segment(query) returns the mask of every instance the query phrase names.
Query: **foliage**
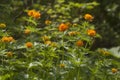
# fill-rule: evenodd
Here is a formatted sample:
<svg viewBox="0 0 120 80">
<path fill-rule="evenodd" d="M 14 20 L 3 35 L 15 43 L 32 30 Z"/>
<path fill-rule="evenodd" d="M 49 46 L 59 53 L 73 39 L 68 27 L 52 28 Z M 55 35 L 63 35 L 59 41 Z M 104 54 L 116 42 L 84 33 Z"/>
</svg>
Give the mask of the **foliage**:
<svg viewBox="0 0 120 80">
<path fill-rule="evenodd" d="M 86 13 L 87 9 L 89 11 L 93 9 L 100 4 L 96 3 L 98 2 L 83 3 L 79 3 L 75 1 L 73 2 L 72 0 L 68 1 L 62 0 L 42 1 L 38 0 L 34 1 L 35 0 L 24 0 L 26 1 L 18 0 L 7 0 L 8 2 L 7 4 L 6 1 L 1 1 L 0 6 L 1 13 L 0 20 L 0 56 L 0 79 L 3 80 L 115 80 L 113 79 L 119 80 L 120 78 L 120 74 L 119 69 L 120 65 L 119 62 L 119 58 L 114 57 L 111 53 L 106 50 L 102 49 L 97 49 L 99 50 L 92 51 L 91 48 L 94 43 L 96 39 L 101 38 L 101 37 L 95 29 L 94 21 L 95 17 L 91 14 L 90 13 Z"/>
</svg>

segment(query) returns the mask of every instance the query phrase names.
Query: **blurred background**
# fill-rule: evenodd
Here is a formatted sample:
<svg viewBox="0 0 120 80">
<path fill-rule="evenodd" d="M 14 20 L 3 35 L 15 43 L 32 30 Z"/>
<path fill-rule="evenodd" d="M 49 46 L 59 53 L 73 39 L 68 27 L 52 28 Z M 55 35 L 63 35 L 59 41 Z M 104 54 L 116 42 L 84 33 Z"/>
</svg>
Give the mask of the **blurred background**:
<svg viewBox="0 0 120 80">
<path fill-rule="evenodd" d="M 120 4 L 120 0 L 23 0 L 1 0 L 0 5 L 0 20 L 1 24 L 3 22 L 7 23 L 11 29 L 12 30 L 14 31 L 16 29 L 12 29 L 12 26 L 17 26 L 22 25 L 22 16 L 25 15 L 26 15 L 25 12 L 26 9 L 34 9 L 32 8 L 38 9 L 42 11 L 46 11 L 52 9 L 54 10 L 54 6 L 51 5 L 58 3 L 57 4 L 56 6 L 63 4 L 66 6 L 68 3 L 69 5 L 70 6 L 66 8 L 70 9 L 68 8 L 73 8 L 71 12 L 71 14 L 69 14 L 69 16 L 72 16 L 72 17 L 67 20 L 69 21 L 74 17 L 78 17 L 78 16 L 85 13 L 89 13 L 93 15 L 95 19 L 94 20 L 92 23 L 95 24 L 96 29 L 98 33 L 103 37 L 99 39 L 96 39 L 94 46 L 93 44 L 93 49 L 100 48 L 108 48 L 115 47 L 120 45 Z M 42 12 L 43 16 L 47 15 L 46 12 Z M 75 23 L 77 23 L 80 21 L 76 19 Z M 88 3 L 88 5 L 83 4 L 85 3 Z M 77 16 L 73 16 L 71 15 L 74 14 Z M 43 23 L 42 26 L 44 26 Z M 75 7 L 70 7 L 73 6 Z M 52 10 L 51 13 L 52 15 Z M 67 15 L 66 17 L 68 17 Z M 44 21 L 43 19 L 42 21 Z"/>
</svg>

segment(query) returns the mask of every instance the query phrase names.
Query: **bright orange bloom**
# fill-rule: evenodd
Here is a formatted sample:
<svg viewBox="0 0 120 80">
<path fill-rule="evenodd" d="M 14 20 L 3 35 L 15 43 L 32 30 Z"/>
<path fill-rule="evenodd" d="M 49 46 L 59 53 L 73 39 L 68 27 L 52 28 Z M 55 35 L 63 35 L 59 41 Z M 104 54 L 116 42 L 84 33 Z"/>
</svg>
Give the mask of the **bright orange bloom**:
<svg viewBox="0 0 120 80">
<path fill-rule="evenodd" d="M 87 34 L 90 36 L 94 37 L 96 35 L 96 31 L 92 29 L 88 30 L 87 29 Z"/>
<path fill-rule="evenodd" d="M 60 66 L 59 64 L 60 68 L 65 68 L 65 64 L 60 64 Z"/>
<path fill-rule="evenodd" d="M 65 24 L 63 23 L 59 25 L 59 31 L 64 31 L 68 29 L 68 26 Z"/>
<path fill-rule="evenodd" d="M 33 44 L 30 42 L 28 42 L 25 44 L 27 48 L 29 48 L 33 47 Z"/>
<path fill-rule="evenodd" d="M 31 30 L 27 29 L 25 29 L 24 32 L 26 34 L 30 34 Z"/>
<path fill-rule="evenodd" d="M 8 37 L 9 41 L 10 42 L 14 41 L 13 37 Z"/>
<path fill-rule="evenodd" d="M 30 16 L 33 16 L 36 11 L 34 10 L 29 10 L 27 14 Z"/>
<path fill-rule="evenodd" d="M 112 73 L 116 73 L 118 70 L 116 68 L 112 68 Z"/>
<path fill-rule="evenodd" d="M 84 45 L 83 41 L 82 40 L 78 40 L 76 43 L 76 45 L 80 47 Z"/>
<path fill-rule="evenodd" d="M 33 17 L 37 19 L 39 19 L 41 15 L 38 11 L 33 10 L 29 10 L 27 14 L 32 17 Z"/>
<path fill-rule="evenodd" d="M 2 39 L 2 42 L 9 42 L 9 38 L 7 37 L 2 37 L 1 41 Z"/>
<path fill-rule="evenodd" d="M 39 19 L 41 15 L 39 12 L 35 12 L 33 16 L 34 18 Z"/>
<path fill-rule="evenodd" d="M 2 42 L 10 42 L 14 41 L 13 37 L 2 37 L 1 41 L 2 39 Z"/>
<path fill-rule="evenodd" d="M 7 52 L 6 56 L 7 54 L 7 57 L 12 57 L 13 55 L 13 53 L 11 52 Z"/>
<path fill-rule="evenodd" d="M 91 21 L 95 18 L 90 14 L 85 14 L 84 17 L 85 20 Z"/>
</svg>

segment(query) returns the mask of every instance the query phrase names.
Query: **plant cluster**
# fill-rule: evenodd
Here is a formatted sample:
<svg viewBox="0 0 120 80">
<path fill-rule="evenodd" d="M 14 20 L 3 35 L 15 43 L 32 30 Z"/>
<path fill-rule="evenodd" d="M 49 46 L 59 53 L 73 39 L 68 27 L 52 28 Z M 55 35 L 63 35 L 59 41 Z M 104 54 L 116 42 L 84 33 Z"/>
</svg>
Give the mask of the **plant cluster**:
<svg viewBox="0 0 120 80">
<path fill-rule="evenodd" d="M 96 2 L 86 3 L 77 3 L 71 2 L 67 3 L 66 4 L 64 0 L 59 0 L 55 2 L 55 5 L 49 6 L 51 5 L 47 6 L 43 5 L 38 8 L 40 6 L 37 4 L 33 5 L 34 7 L 33 9 L 29 9 L 29 8 L 24 10 L 24 14 L 18 19 L 16 19 L 16 23 L 18 22 L 20 23 L 16 26 L 17 25 L 12 26 L 2 21 L 0 24 L 0 79 L 3 80 L 115 80 L 113 79 L 119 80 L 120 78 L 119 74 L 120 76 L 119 68 L 120 66 L 117 59 L 112 56 L 111 53 L 106 50 L 102 49 L 100 49 L 93 51 L 91 49 L 92 45 L 93 45 L 96 38 L 100 38 L 100 36 L 95 29 L 94 25 L 92 22 L 95 18 L 92 14 L 88 13 L 83 13 L 78 16 L 74 15 L 71 10 L 73 10 L 75 6 L 77 9 L 81 9 L 83 10 L 87 8 L 91 9 L 92 8 L 97 4 Z M 79 13 L 79 10 L 75 10 L 78 11 Z"/>
</svg>

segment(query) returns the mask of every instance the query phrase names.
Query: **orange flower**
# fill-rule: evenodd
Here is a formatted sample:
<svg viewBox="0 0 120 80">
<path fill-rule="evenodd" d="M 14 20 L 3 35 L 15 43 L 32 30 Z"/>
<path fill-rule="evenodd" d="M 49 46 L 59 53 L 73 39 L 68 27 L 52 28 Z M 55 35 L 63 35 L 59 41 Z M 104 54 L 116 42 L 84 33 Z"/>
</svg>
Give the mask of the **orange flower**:
<svg viewBox="0 0 120 80">
<path fill-rule="evenodd" d="M 37 19 L 39 19 L 41 15 L 38 11 L 33 10 L 29 10 L 27 14 L 32 17 L 33 17 Z"/>
<path fill-rule="evenodd" d="M 26 34 L 30 34 L 31 30 L 27 29 L 25 29 L 24 33 Z"/>
<path fill-rule="evenodd" d="M 79 40 L 76 42 L 76 45 L 80 47 L 84 45 L 83 41 Z"/>
<path fill-rule="evenodd" d="M 13 53 L 11 52 L 7 52 L 6 56 L 7 54 L 7 57 L 12 57 L 13 55 Z"/>
<path fill-rule="evenodd" d="M 29 10 L 27 14 L 30 16 L 33 16 L 36 11 L 34 10 Z"/>
<path fill-rule="evenodd" d="M 90 36 L 94 37 L 96 35 L 96 31 L 92 29 L 88 30 L 87 29 L 87 34 Z"/>
<path fill-rule="evenodd" d="M 39 19 L 41 15 L 39 12 L 35 12 L 33 15 L 34 18 Z"/>
<path fill-rule="evenodd" d="M 9 38 L 7 37 L 2 37 L 1 41 L 2 39 L 2 42 L 9 42 Z"/>
<path fill-rule="evenodd" d="M 60 68 L 65 68 L 65 64 L 60 64 L 60 66 L 59 64 Z"/>
<path fill-rule="evenodd" d="M 29 48 L 33 47 L 33 44 L 30 42 L 28 42 L 25 44 L 27 48 Z"/>
<path fill-rule="evenodd" d="M 68 29 L 68 26 L 65 24 L 63 23 L 59 25 L 59 31 L 64 31 Z"/>
<path fill-rule="evenodd" d="M 13 37 L 3 37 L 2 40 L 2 42 L 10 42 L 14 41 Z"/>
<path fill-rule="evenodd" d="M 116 68 L 112 68 L 112 73 L 116 73 L 118 70 Z"/>
<path fill-rule="evenodd" d="M 10 42 L 14 41 L 13 37 L 8 37 L 9 41 Z"/>
<path fill-rule="evenodd" d="M 89 14 L 85 14 L 84 17 L 85 20 L 91 21 L 95 18 L 93 16 Z"/>
</svg>

